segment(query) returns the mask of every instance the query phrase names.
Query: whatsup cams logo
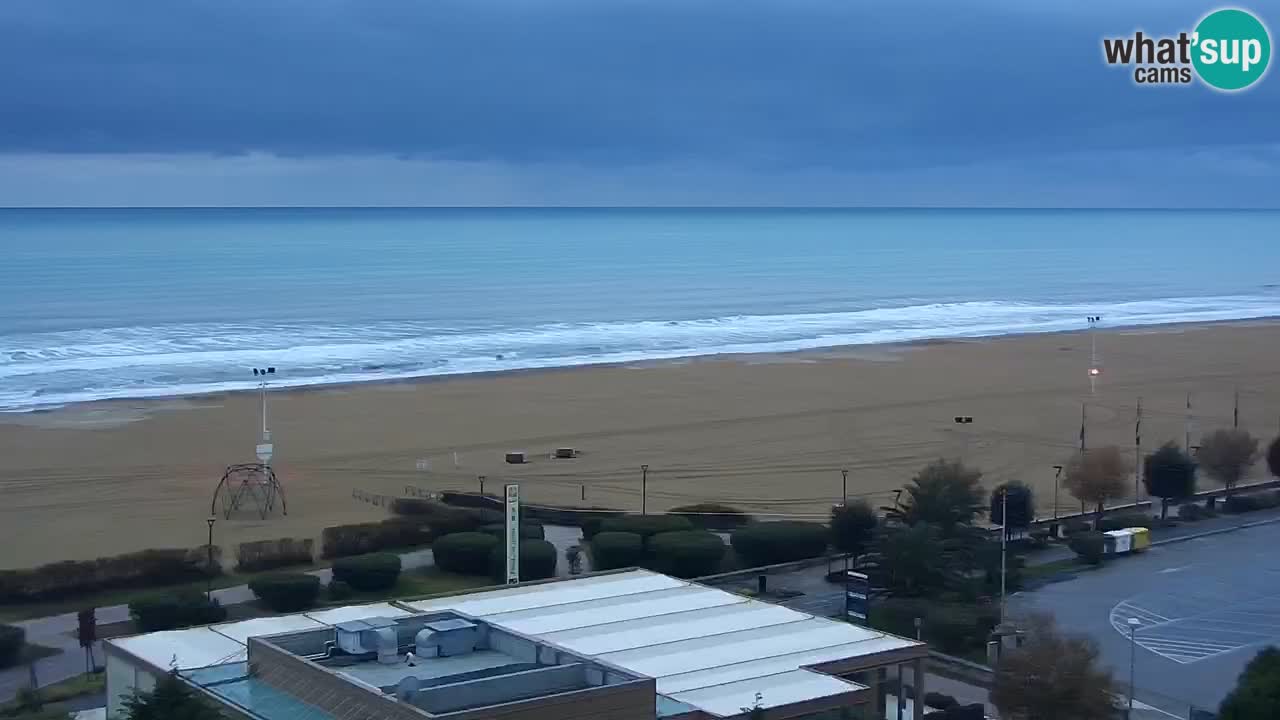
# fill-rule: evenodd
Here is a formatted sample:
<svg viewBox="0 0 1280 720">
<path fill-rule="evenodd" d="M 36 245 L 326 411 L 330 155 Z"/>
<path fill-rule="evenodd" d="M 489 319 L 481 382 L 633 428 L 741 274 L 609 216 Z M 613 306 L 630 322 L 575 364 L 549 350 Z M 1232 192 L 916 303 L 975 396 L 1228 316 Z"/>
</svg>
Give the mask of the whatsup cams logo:
<svg viewBox="0 0 1280 720">
<path fill-rule="evenodd" d="M 1210 87 L 1222 91 L 1238 91 L 1252 86 L 1262 78 L 1268 66 L 1271 52 L 1271 40 L 1266 26 L 1253 14 L 1242 9 L 1229 8 L 1214 11 L 1202 18 L 1193 30 L 1169 37 L 1150 37 L 1139 31 L 1131 36 L 1103 38 L 1104 57 L 1107 64 L 1133 67 L 1132 78 L 1137 85 L 1156 85 L 1190 84 L 1197 78 Z"/>
</svg>

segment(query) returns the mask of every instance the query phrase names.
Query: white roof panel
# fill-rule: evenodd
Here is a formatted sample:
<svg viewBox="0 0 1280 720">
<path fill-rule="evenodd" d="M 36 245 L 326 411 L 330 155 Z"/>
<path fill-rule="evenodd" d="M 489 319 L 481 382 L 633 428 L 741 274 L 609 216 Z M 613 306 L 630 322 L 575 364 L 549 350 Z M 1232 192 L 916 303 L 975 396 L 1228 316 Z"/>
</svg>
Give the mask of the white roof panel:
<svg viewBox="0 0 1280 720">
<path fill-rule="evenodd" d="M 745 598 L 711 588 L 687 587 L 631 594 L 596 601 L 554 606 L 490 615 L 486 619 L 522 633 L 540 635 L 570 629 L 605 625 L 623 621 L 684 613 L 705 608 L 747 603 Z"/>
<path fill-rule="evenodd" d="M 397 606 L 385 602 L 360 605 L 339 607 L 321 611 L 312 611 L 305 613 L 306 617 L 326 625 L 336 625 L 343 622 L 378 617 L 394 618 L 407 616 L 411 613 Z"/>
<path fill-rule="evenodd" d="M 667 643 L 693 638 L 726 634 L 754 628 L 779 625 L 807 620 L 810 616 L 784 607 L 756 601 L 747 601 L 728 605 L 718 605 L 665 616 L 640 618 L 603 625 L 583 627 L 541 635 L 543 639 L 587 655 L 596 655 L 651 645 Z"/>
<path fill-rule="evenodd" d="M 247 643 L 248 638 L 309 630 L 327 627 L 325 624 L 310 618 L 303 614 L 257 618 L 237 622 L 211 626 L 210 629 L 242 644 Z"/>
<path fill-rule="evenodd" d="M 657 679 L 657 690 L 661 693 L 668 694 L 747 679 L 774 675 L 795 668 L 801 668 L 903 647 L 903 641 L 888 635 L 886 638 L 833 646 L 765 658 L 748 658 L 739 662 L 691 672 L 668 675 Z"/>
<path fill-rule="evenodd" d="M 485 617 L 493 614 L 597 600 L 631 594 L 680 587 L 688 584 L 673 578 L 644 571 L 633 571 L 574 580 L 557 582 L 414 602 L 403 604 L 420 612 L 450 609 L 477 617 Z"/>
<path fill-rule="evenodd" d="M 244 645 L 205 627 L 163 631 L 123 638 L 118 638 L 107 641 L 163 672 L 173 668 L 184 670 L 220 664 L 243 658 Z"/>
<path fill-rule="evenodd" d="M 679 693 L 671 696 L 675 699 L 717 715 L 726 716 L 736 715 L 755 704 L 757 692 L 760 697 L 760 706 L 766 709 L 864 689 L 864 686 L 848 682 L 829 676 L 803 670 L 796 670 L 772 676 L 756 678 Z"/>
</svg>

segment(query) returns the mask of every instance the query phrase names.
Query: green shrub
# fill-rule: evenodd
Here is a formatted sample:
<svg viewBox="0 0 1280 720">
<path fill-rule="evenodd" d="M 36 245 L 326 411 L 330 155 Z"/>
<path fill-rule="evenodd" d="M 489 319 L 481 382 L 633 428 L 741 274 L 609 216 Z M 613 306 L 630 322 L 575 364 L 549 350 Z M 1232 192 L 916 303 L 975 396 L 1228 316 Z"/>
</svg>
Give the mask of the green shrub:
<svg viewBox="0 0 1280 720">
<path fill-rule="evenodd" d="M 343 601 L 352 597 L 355 591 L 348 583 L 336 580 L 331 580 L 327 587 L 327 592 L 328 598 L 332 601 Z"/>
<path fill-rule="evenodd" d="M 426 519 L 418 517 L 397 517 L 378 522 L 353 524 L 327 527 L 322 532 L 322 555 L 326 558 L 347 557 L 396 548 L 414 547 L 429 544 L 434 537 L 433 530 Z"/>
<path fill-rule="evenodd" d="M 519 549 L 519 577 L 521 581 L 537 580 L 555 577 L 558 560 L 558 552 L 553 544 L 544 540 L 522 540 Z M 500 543 L 492 548 L 489 560 L 490 573 L 496 582 L 504 582 L 506 578 L 506 545 Z"/>
<path fill-rule="evenodd" d="M 756 567 L 794 561 L 821 556 L 826 551 L 828 539 L 828 528 L 818 523 L 791 521 L 756 523 L 739 529 L 731 537 L 731 544 L 744 565 L 748 567 Z"/>
<path fill-rule="evenodd" d="M 700 503 L 672 508 L 669 513 L 687 518 L 696 528 L 719 530 L 731 530 L 747 524 L 751 521 L 751 517 L 742 511 L 727 505 L 716 503 Z"/>
<path fill-rule="evenodd" d="M 661 533 L 693 530 L 693 525 L 690 520 L 682 516 L 666 515 L 630 515 L 625 517 L 610 518 L 603 521 L 600 528 L 600 532 L 626 532 L 638 534 L 646 543 L 651 536 Z"/>
<path fill-rule="evenodd" d="M 490 534 L 478 532 L 462 532 L 443 536 L 436 540 L 432 548 L 436 566 L 443 570 L 466 575 L 484 575 L 490 573 L 490 556 L 494 548 L 502 544 L 497 537 Z"/>
<path fill-rule="evenodd" d="M 727 547 L 720 537 L 708 531 L 695 530 L 660 533 L 650 538 L 646 563 L 652 570 L 682 578 L 692 578 L 718 573 Z"/>
<path fill-rule="evenodd" d="M 427 499 L 415 498 L 393 498 L 389 508 L 394 515 L 411 516 L 424 516 L 434 514 L 439 504 Z"/>
<path fill-rule="evenodd" d="M 8 625 L 0 625 L 0 668 L 8 667 L 17 663 L 22 653 L 26 639 L 26 633 L 24 628 Z"/>
<path fill-rule="evenodd" d="M 644 551 L 643 539 L 637 534 L 624 532 L 599 532 L 590 541 L 592 569 L 598 571 L 637 566 L 642 563 Z"/>
<path fill-rule="evenodd" d="M 959 605 L 947 605 L 933 608 L 925 615 L 922 627 L 923 637 L 930 645 L 944 653 L 953 654 L 961 654 L 973 649 L 984 647 L 992 630 L 998 622 L 998 614 L 993 614 L 984 608 L 971 608 Z"/>
<path fill-rule="evenodd" d="M 158 595 L 137 599 L 129 603 L 129 611 L 136 628 L 141 632 L 149 632 L 216 623 L 226 619 L 227 612 L 216 599 L 209 599 L 202 593 L 192 590 L 183 590 L 175 593 Z"/>
<path fill-rule="evenodd" d="M 1190 521 L 1196 521 L 1217 516 L 1217 512 L 1209 509 L 1205 506 L 1194 502 L 1181 504 L 1178 507 L 1177 515 L 1179 519 Z"/>
<path fill-rule="evenodd" d="M 1105 556 L 1106 536 L 1101 532 L 1088 532 L 1075 534 L 1069 539 L 1069 547 L 1085 562 L 1096 565 L 1102 562 Z"/>
<path fill-rule="evenodd" d="M 1224 498 L 1222 511 L 1233 514 L 1268 509 L 1275 507 L 1280 503 L 1280 497 L 1271 493 L 1259 493 L 1248 495 L 1235 495 Z"/>
<path fill-rule="evenodd" d="M 30 602 L 62 598 L 107 589 L 176 584 L 208 576 L 208 549 L 201 546 L 193 548 L 153 549 L 84 561 L 63 561 L 26 569 L 0 571 L 0 603 Z M 221 550 L 214 546 L 212 574 L 221 573 Z"/>
<path fill-rule="evenodd" d="M 303 573 L 279 573 L 257 577 L 250 581 L 249 588 L 260 601 L 271 610 L 278 612 L 297 612 L 314 606 L 319 595 L 321 583 L 318 577 Z"/>
<path fill-rule="evenodd" d="M 545 532 L 544 527 L 541 523 L 531 522 L 522 522 L 520 525 L 519 534 L 522 539 L 545 539 Z M 483 525 L 477 529 L 480 532 L 490 534 L 504 541 L 506 534 L 506 527 L 505 523 Z"/>
<path fill-rule="evenodd" d="M 256 572 L 284 567 L 308 564 L 313 563 L 313 554 L 314 540 L 309 539 L 287 538 L 239 543 L 236 552 L 237 564 L 236 568 L 238 572 Z"/>
<path fill-rule="evenodd" d="M 523 520 L 536 520 L 547 524 L 584 527 L 585 523 L 591 520 L 625 515 L 623 511 L 608 508 L 590 507 L 581 508 L 540 505 L 522 505 L 521 510 Z M 477 493 L 453 492 L 441 492 L 441 501 L 450 506 L 485 509 L 499 512 L 503 505 L 502 499 L 492 495 L 481 495 Z M 501 522 L 502 518 L 481 523 Z M 586 539 L 590 539 L 590 535 L 585 535 Z"/>
<path fill-rule="evenodd" d="M 1104 532 L 1124 529 L 1134 527 L 1152 528 L 1154 524 L 1153 518 L 1145 513 L 1139 512 L 1117 514 L 1103 517 L 1098 523 L 1098 530 Z"/>
<path fill-rule="evenodd" d="M 398 555 L 391 553 L 376 553 L 366 555 L 340 559 L 334 562 L 332 569 L 332 579 L 348 584 L 357 591 L 374 592 L 389 589 L 395 585 L 401 572 L 401 560 Z"/>
<path fill-rule="evenodd" d="M 590 541 L 601 531 L 601 527 L 605 520 L 610 518 L 600 516 L 584 518 L 581 523 L 581 527 L 584 541 Z"/>
</svg>

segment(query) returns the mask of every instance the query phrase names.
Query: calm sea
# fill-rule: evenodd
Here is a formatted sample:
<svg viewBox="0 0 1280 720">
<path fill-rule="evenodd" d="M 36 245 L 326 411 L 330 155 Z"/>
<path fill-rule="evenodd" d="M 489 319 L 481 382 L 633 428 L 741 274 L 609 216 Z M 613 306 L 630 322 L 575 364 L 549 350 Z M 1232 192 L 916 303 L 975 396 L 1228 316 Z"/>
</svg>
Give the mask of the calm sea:
<svg viewBox="0 0 1280 720">
<path fill-rule="evenodd" d="M 1100 314 L 1108 326 L 1280 316 L 1280 212 L 836 210 L 289 210 L 0 210 L 0 410 L 19 411 L 103 398 L 144 397 L 253 387 L 252 366 L 277 366 L 277 385 L 299 385 L 614 362 L 718 353 L 776 351 L 941 337 L 970 337 L 1083 328 L 1086 315 Z"/>
</svg>

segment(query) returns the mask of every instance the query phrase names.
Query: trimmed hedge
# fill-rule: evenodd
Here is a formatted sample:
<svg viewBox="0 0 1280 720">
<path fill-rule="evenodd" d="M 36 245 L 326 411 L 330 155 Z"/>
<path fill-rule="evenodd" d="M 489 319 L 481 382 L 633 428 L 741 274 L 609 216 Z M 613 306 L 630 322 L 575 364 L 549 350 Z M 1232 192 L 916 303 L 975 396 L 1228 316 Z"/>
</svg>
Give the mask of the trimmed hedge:
<svg viewBox="0 0 1280 720">
<path fill-rule="evenodd" d="M 519 554 L 519 581 L 539 580 L 555 577 L 558 560 L 558 551 L 552 543 L 544 540 L 525 540 L 520 543 Z M 504 582 L 506 578 L 506 549 L 505 544 L 500 543 L 492 549 L 489 560 L 490 575 L 496 582 Z"/>
<path fill-rule="evenodd" d="M 24 628 L 0 624 L 0 668 L 8 667 L 17 663 L 21 655 L 26 642 L 26 633 Z"/>
<path fill-rule="evenodd" d="M 1153 518 L 1145 513 L 1137 512 L 1117 514 L 1103 517 L 1097 524 L 1097 530 L 1104 532 L 1118 530 L 1134 527 L 1151 528 L 1154 524 Z"/>
<path fill-rule="evenodd" d="M 309 564 L 313 562 L 314 541 L 310 539 L 286 538 L 239 543 L 236 550 L 237 563 L 236 568 L 238 572 L 256 572 L 291 566 Z"/>
<path fill-rule="evenodd" d="M 519 529 L 519 534 L 522 539 L 545 539 L 545 532 L 544 527 L 541 523 L 531 522 L 521 522 Z M 489 524 L 479 527 L 477 531 L 493 535 L 501 540 L 505 540 L 506 528 L 505 523 L 499 523 L 497 524 Z"/>
<path fill-rule="evenodd" d="M 199 546 L 194 548 L 153 549 L 84 561 L 62 561 L 27 569 L 0 570 L 0 603 L 20 603 L 62 598 L 106 589 L 129 588 L 176 584 L 206 577 L 209 573 L 207 547 Z M 214 546 L 212 574 L 221 574 L 221 548 Z"/>
<path fill-rule="evenodd" d="M 427 521 L 419 517 L 397 517 L 378 522 L 363 523 L 326 527 L 322 532 L 322 556 L 328 558 L 349 557 L 389 549 L 427 545 L 436 537 Z"/>
<path fill-rule="evenodd" d="M 644 553 L 644 542 L 639 534 L 625 532 L 599 532 L 590 541 L 592 570 L 599 571 L 636 566 L 642 564 Z"/>
<path fill-rule="evenodd" d="M 395 585 L 401 572 L 401 560 L 398 555 L 391 553 L 376 553 L 340 559 L 334 562 L 332 568 L 332 579 L 347 584 L 353 589 L 365 592 L 373 592 L 389 589 Z"/>
<path fill-rule="evenodd" d="M 1071 537 L 1068 544 L 1071 550 L 1075 552 L 1082 560 L 1091 564 L 1100 564 L 1105 556 L 1105 536 L 1103 532 L 1087 532 L 1077 534 Z"/>
<path fill-rule="evenodd" d="M 321 585 L 319 577 L 303 573 L 278 573 L 255 578 L 249 582 L 249 588 L 260 601 L 271 610 L 278 612 L 297 612 L 314 606 L 319 595 Z"/>
<path fill-rule="evenodd" d="M 537 520 L 548 524 L 583 527 L 584 523 L 594 518 L 615 517 L 625 515 L 624 511 L 609 508 L 589 507 L 582 508 L 539 505 L 521 505 L 521 513 L 524 520 Z M 441 501 L 448 505 L 459 507 L 479 508 L 499 511 L 503 506 L 503 500 L 495 495 L 460 492 L 441 492 Z"/>
<path fill-rule="evenodd" d="M 699 503 L 671 508 L 668 512 L 674 515 L 686 517 L 696 528 L 720 530 L 732 530 L 745 525 L 751 521 L 751 517 L 742 511 L 727 505 L 716 503 Z"/>
<path fill-rule="evenodd" d="M 727 548 L 719 536 L 703 530 L 660 533 L 651 537 L 648 544 L 647 566 L 656 571 L 682 578 L 692 578 L 718 573 Z"/>
<path fill-rule="evenodd" d="M 1211 510 L 1202 504 L 1191 502 L 1193 503 L 1185 503 L 1178 506 L 1177 515 L 1179 519 L 1191 521 L 1195 521 L 1215 517 L 1219 514 L 1215 510 Z"/>
<path fill-rule="evenodd" d="M 600 532 L 627 532 L 639 535 L 646 543 L 651 536 L 661 533 L 694 530 L 693 525 L 690 520 L 682 516 L 664 515 L 630 515 L 622 517 L 605 519 L 600 526 Z"/>
<path fill-rule="evenodd" d="M 1280 494 L 1271 493 L 1261 494 L 1233 495 L 1225 498 L 1223 502 L 1223 512 L 1235 514 L 1273 508 L 1280 504 Z"/>
<path fill-rule="evenodd" d="M 436 566 L 443 570 L 466 575 L 484 575 L 490 573 L 490 556 L 494 548 L 502 544 L 498 538 L 491 534 L 478 532 L 460 532 L 441 537 L 433 545 L 433 553 Z"/>
<path fill-rule="evenodd" d="M 1091 532 L 1093 529 L 1092 524 L 1087 521 L 1076 519 L 1062 521 L 1063 532 L 1064 536 L 1069 537 L 1077 534 Z"/>
<path fill-rule="evenodd" d="M 227 612 L 216 599 L 209 599 L 202 593 L 192 590 L 184 590 L 176 593 L 140 598 L 129 603 L 129 612 L 137 630 L 141 632 L 153 632 L 221 622 L 226 619 Z"/>
<path fill-rule="evenodd" d="M 828 536 L 828 527 L 818 523 L 795 521 L 778 521 L 749 525 L 734 532 L 731 537 L 731 544 L 745 567 L 755 567 L 795 561 L 821 556 L 827 550 Z"/>
</svg>

